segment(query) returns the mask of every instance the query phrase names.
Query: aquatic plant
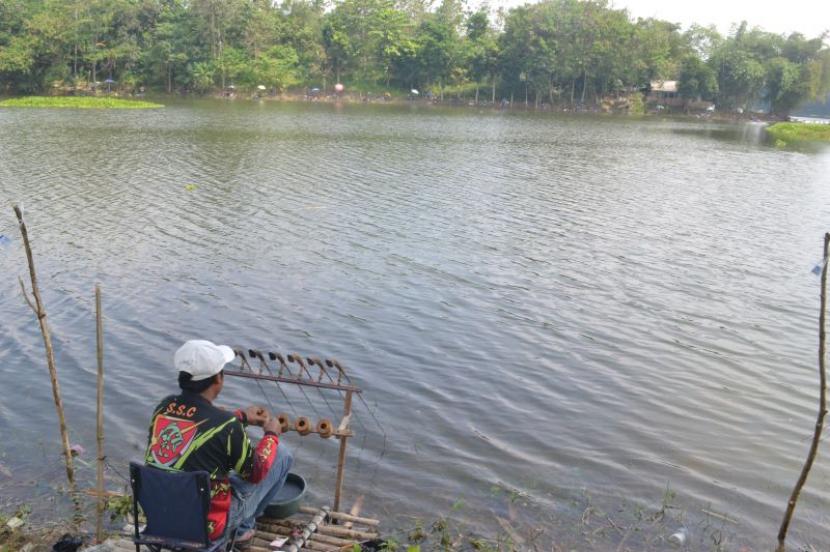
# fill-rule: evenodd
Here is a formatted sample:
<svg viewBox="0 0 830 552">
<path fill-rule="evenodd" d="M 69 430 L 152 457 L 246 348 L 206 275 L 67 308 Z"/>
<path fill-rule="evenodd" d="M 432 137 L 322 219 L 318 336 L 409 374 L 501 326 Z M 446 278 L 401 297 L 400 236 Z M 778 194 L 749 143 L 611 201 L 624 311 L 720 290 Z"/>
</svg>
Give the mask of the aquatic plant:
<svg viewBox="0 0 830 552">
<path fill-rule="evenodd" d="M 53 97 L 29 96 L 8 99 L 0 102 L 0 107 L 58 108 L 81 109 L 151 109 L 164 107 L 163 105 L 150 102 L 107 97 L 85 97 L 77 96 Z"/>
<path fill-rule="evenodd" d="M 791 143 L 804 142 L 830 142 L 830 124 L 806 123 L 797 123 L 790 122 L 786 123 L 777 123 L 771 126 L 766 129 L 777 147 L 783 147 Z"/>
</svg>

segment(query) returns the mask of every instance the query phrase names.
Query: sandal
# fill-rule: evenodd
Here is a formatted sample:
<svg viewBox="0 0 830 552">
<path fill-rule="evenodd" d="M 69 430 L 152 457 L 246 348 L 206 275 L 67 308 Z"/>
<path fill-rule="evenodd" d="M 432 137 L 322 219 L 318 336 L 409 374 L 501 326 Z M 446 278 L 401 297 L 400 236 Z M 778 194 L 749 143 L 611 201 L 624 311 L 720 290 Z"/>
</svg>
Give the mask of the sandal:
<svg viewBox="0 0 830 552">
<path fill-rule="evenodd" d="M 245 548 L 251 544 L 256 533 L 256 529 L 248 529 L 241 533 L 237 533 L 234 543 L 234 547 Z"/>
</svg>

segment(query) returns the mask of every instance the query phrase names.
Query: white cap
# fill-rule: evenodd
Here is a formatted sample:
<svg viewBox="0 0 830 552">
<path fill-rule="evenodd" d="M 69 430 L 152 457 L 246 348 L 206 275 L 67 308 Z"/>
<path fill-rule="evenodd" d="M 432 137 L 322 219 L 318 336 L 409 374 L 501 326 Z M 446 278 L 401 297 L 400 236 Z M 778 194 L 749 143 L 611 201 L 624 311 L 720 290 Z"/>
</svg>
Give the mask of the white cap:
<svg viewBox="0 0 830 552">
<path fill-rule="evenodd" d="M 213 376 L 221 371 L 226 363 L 235 358 L 235 353 L 230 347 L 223 345 L 218 345 L 206 340 L 189 340 L 178 349 L 174 356 L 174 365 L 177 371 L 189 373 L 192 381 L 200 381 Z"/>
</svg>

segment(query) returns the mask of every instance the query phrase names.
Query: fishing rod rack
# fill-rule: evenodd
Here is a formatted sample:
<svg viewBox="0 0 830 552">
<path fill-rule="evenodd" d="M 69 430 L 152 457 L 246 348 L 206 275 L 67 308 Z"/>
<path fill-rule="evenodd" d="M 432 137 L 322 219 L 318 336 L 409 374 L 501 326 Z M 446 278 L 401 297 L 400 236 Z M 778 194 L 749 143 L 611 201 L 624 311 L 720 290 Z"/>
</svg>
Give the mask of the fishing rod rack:
<svg viewBox="0 0 830 552">
<path fill-rule="evenodd" d="M 224 369 L 224 375 L 229 376 L 264 381 L 274 382 L 284 395 L 281 384 L 298 385 L 309 403 L 311 402 L 303 388 L 316 388 L 322 395 L 323 391 L 336 391 L 343 402 L 342 417 L 336 425 L 326 418 L 322 418 L 314 425 L 307 416 L 298 416 L 293 421 L 287 413 L 277 414 L 283 432 L 294 431 L 301 436 L 316 434 L 323 438 L 333 437 L 339 440 L 339 447 L 333 510 L 339 511 L 344 480 L 344 472 L 348 438 L 355 436 L 350 424 L 352 417 L 352 401 L 355 394 L 359 397 L 362 390 L 354 385 L 343 367 L 336 359 L 301 355 L 293 353 L 284 356 L 278 352 L 264 352 L 255 349 L 233 348 L 240 365 L 235 369 Z"/>
</svg>

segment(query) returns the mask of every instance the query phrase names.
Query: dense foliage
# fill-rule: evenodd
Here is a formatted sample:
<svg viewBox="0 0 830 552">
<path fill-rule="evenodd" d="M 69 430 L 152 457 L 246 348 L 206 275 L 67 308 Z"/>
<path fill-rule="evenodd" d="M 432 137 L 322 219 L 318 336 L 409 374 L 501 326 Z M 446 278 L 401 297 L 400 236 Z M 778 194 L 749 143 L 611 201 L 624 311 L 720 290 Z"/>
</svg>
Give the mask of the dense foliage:
<svg viewBox="0 0 830 552">
<path fill-rule="evenodd" d="M 689 100 L 715 100 L 722 108 L 748 108 L 765 101 L 775 112 L 785 113 L 803 100 L 817 97 L 830 90 L 830 53 L 822 37 L 809 39 L 797 33 L 785 37 L 740 25 L 726 38 L 713 29 L 694 26 L 684 31 L 670 22 L 652 19 L 632 19 L 626 10 L 614 9 L 608 0 L 545 0 L 492 14 L 487 11 L 466 12 L 461 0 L 379 0 L 243 0 L 0 0 L 0 92 L 31 93 L 71 86 L 80 87 L 109 79 L 122 89 L 151 88 L 172 91 L 206 92 L 233 86 L 254 91 L 260 86 L 272 91 L 301 90 L 317 86 L 328 92 L 334 82 L 344 82 L 349 89 L 375 93 L 416 88 L 442 97 L 446 94 L 493 101 L 508 97 L 524 102 L 576 105 L 594 104 L 605 98 L 645 90 L 653 79 L 679 80 L 679 93 Z"/>
</svg>

